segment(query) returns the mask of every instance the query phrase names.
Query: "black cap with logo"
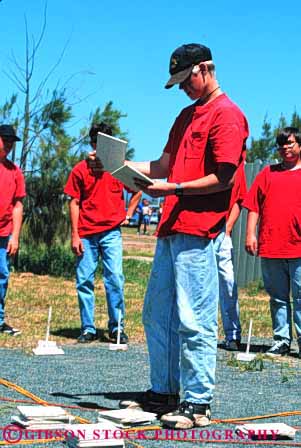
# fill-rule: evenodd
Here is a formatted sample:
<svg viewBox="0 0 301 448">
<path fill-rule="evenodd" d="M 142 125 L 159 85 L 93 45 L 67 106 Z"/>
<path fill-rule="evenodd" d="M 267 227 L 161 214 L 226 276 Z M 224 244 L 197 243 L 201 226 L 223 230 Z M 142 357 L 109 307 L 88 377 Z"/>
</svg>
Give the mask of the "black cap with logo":
<svg viewBox="0 0 301 448">
<path fill-rule="evenodd" d="M 10 125 L 2 124 L 4 125 L 0 125 L 0 137 L 6 137 L 11 139 L 12 140 L 17 141 L 21 141 L 21 139 L 17 136 L 14 128 Z"/>
<path fill-rule="evenodd" d="M 172 54 L 170 60 L 169 71 L 171 76 L 167 83 L 166 82 L 165 88 L 171 88 L 174 84 L 178 84 L 184 81 L 191 73 L 194 65 L 203 62 L 212 60 L 212 56 L 211 51 L 208 47 L 200 44 L 196 44 L 192 43 L 183 45 L 175 50 Z"/>
</svg>

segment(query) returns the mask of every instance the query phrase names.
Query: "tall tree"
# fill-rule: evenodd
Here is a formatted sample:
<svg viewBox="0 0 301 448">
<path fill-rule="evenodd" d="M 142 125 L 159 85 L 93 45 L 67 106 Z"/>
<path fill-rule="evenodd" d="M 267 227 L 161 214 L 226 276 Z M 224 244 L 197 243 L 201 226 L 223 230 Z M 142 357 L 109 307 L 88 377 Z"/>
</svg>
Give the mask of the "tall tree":
<svg viewBox="0 0 301 448">
<path fill-rule="evenodd" d="M 67 105 L 65 96 L 62 93 L 53 100 L 45 105 L 42 110 L 39 118 L 38 127 L 44 121 L 47 126 L 46 131 L 39 136 L 39 144 L 36 151 L 31 160 L 31 170 L 27 174 L 26 178 L 27 196 L 25 200 L 25 225 L 27 230 L 26 234 L 28 241 L 34 244 L 44 243 L 49 247 L 54 243 L 56 239 L 63 242 L 68 229 L 68 221 L 65 207 L 66 199 L 63 193 L 63 188 L 68 174 L 69 168 L 75 164 L 79 158 L 70 150 L 75 139 L 66 133 L 66 126 L 72 118 L 72 112 L 71 107 Z"/>
<path fill-rule="evenodd" d="M 262 133 L 259 139 L 252 138 L 250 148 L 247 152 L 247 162 L 253 162 L 259 159 L 259 160 L 266 161 L 278 159 L 279 156 L 276 150 L 275 138 L 280 129 L 290 126 L 296 127 L 301 130 L 301 118 L 295 109 L 288 125 L 288 121 L 282 113 L 277 124 L 273 129 L 270 123 L 265 115 L 264 122 L 262 128 Z"/>
<path fill-rule="evenodd" d="M 247 152 L 247 162 L 253 162 L 258 159 L 264 161 L 273 158 L 274 154 L 275 145 L 274 140 L 274 136 L 271 124 L 268 120 L 267 116 L 265 116 L 264 121 L 262 126 L 262 130 L 261 137 L 257 140 L 252 137 L 251 142 L 250 148 Z"/>
<path fill-rule="evenodd" d="M 103 111 L 98 107 L 95 111 L 90 114 L 89 120 L 90 124 L 104 122 L 111 126 L 113 136 L 117 137 L 124 140 L 128 141 L 128 147 L 126 153 L 126 159 L 129 160 L 133 159 L 135 152 L 134 148 L 130 146 L 129 138 L 128 133 L 121 130 L 120 120 L 128 115 L 118 110 L 113 107 L 113 101 L 109 101 L 109 102 L 105 104 Z M 86 127 L 81 130 L 82 141 L 81 144 L 81 148 L 89 144 L 88 132 L 90 128 Z"/>
<path fill-rule="evenodd" d="M 49 98 L 47 86 L 49 79 L 61 61 L 65 52 L 64 48 L 54 65 L 50 68 L 47 74 L 35 84 L 35 70 L 37 62 L 37 58 L 45 33 L 47 21 L 47 2 L 44 9 L 41 31 L 37 37 L 29 35 L 29 30 L 26 17 L 25 18 L 25 57 L 23 63 L 19 61 L 13 52 L 9 60 L 10 63 L 7 70 L 4 72 L 16 87 L 18 94 L 22 96 L 23 101 L 23 105 L 20 104 L 21 100 L 18 97 L 18 108 L 15 112 L 15 117 L 14 124 L 19 127 L 18 133 L 22 136 L 21 148 L 19 160 L 20 167 L 25 171 L 30 163 L 31 156 L 37 145 L 39 136 L 48 125 L 47 121 L 40 121 L 41 113 L 43 109 L 45 102 L 53 103 L 58 90 L 58 86 L 53 92 L 53 96 Z M 12 114 L 12 109 L 17 103 L 17 94 L 14 94 L 6 104 L 11 108 L 4 112 Z"/>
<path fill-rule="evenodd" d="M 293 113 L 291 121 L 291 126 L 294 127 L 298 128 L 301 132 L 301 118 L 299 114 L 298 114 L 296 110 Z"/>
</svg>

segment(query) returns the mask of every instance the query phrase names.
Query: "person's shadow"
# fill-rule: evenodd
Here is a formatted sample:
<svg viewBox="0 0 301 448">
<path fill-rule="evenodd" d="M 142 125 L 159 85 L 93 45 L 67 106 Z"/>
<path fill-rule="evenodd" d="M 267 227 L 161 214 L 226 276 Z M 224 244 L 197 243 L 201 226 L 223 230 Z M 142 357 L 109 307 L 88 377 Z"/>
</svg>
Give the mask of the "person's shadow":
<svg viewBox="0 0 301 448">
<path fill-rule="evenodd" d="M 116 409 L 116 405 L 113 407 L 109 407 L 97 404 L 93 401 L 82 401 L 80 397 L 89 397 L 96 396 L 102 397 L 109 400 L 119 401 L 124 400 L 136 400 L 140 398 L 146 392 L 94 392 L 82 394 L 70 394 L 63 392 L 54 392 L 50 393 L 51 396 L 64 398 L 72 400 L 74 404 L 83 408 L 90 409 L 100 409 L 111 410 Z"/>
<path fill-rule="evenodd" d="M 267 350 L 271 348 L 271 345 L 263 344 L 251 344 L 250 347 L 250 352 L 253 353 L 262 353 L 264 354 Z M 237 351 L 231 351 L 226 349 L 223 343 L 218 343 L 218 348 L 226 351 L 230 353 L 237 353 Z M 247 344 L 245 343 L 241 343 L 239 352 L 245 352 L 247 348 Z"/>
<path fill-rule="evenodd" d="M 80 336 L 81 332 L 80 328 L 60 328 L 60 329 L 52 331 L 51 332 L 52 335 L 57 336 L 64 337 L 68 339 L 76 339 Z M 101 342 L 110 343 L 111 341 L 108 336 L 106 331 L 103 329 L 97 329 L 97 339 Z"/>
</svg>

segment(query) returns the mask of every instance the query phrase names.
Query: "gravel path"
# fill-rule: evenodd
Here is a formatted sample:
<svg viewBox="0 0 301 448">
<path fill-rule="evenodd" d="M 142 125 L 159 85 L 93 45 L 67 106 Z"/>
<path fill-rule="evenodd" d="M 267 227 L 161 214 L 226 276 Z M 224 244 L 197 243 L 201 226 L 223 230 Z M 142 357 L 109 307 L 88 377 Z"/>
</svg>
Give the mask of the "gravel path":
<svg viewBox="0 0 301 448">
<path fill-rule="evenodd" d="M 103 343 L 86 345 L 64 346 L 65 356 L 36 357 L 17 350 L 1 349 L 1 377 L 19 385 L 47 401 L 57 403 L 95 409 L 103 407 L 117 408 L 119 399 L 126 397 L 130 392 L 144 390 L 149 387 L 148 380 L 149 373 L 147 351 L 144 345 L 130 344 L 128 352 L 113 352 L 108 350 L 108 345 Z M 242 372 L 234 364 L 230 353 L 218 349 L 217 382 L 214 401 L 212 405 L 213 419 L 237 418 L 290 411 L 301 410 L 301 396 L 300 392 L 301 376 L 301 361 L 292 355 L 279 362 L 263 360 L 263 369 L 259 371 L 254 370 Z M 210 440 L 206 443 L 207 447 L 225 446 L 230 447 L 238 444 L 229 440 L 230 435 L 234 436 L 234 424 L 214 424 L 202 433 L 202 437 Z M 8 424 L 17 404 L 1 400 L 3 398 L 24 399 L 22 395 L 0 385 L 0 418 L 2 428 Z M 190 448 L 201 446 L 201 442 L 195 442 L 168 440 L 145 440 L 141 439 L 134 442 L 141 447 L 150 448 L 158 447 L 171 448 L 177 447 Z M 300 415 L 267 420 L 263 421 L 283 422 L 301 427 Z M 92 410 L 77 409 L 71 411 L 96 423 L 97 413 Z M 44 444 L 26 444 L 35 447 L 50 446 L 54 448 L 66 446 L 59 442 Z M 252 350 L 260 351 L 262 344 L 266 345 L 272 341 L 255 340 Z M 193 437 L 189 430 L 185 436 L 184 432 L 177 434 L 183 439 Z M 220 441 L 214 443 L 213 437 L 228 440 L 227 444 Z M 301 434 L 297 432 L 296 441 L 301 442 Z M 134 446 L 131 442 L 126 442 L 126 448 Z M 196 437 L 200 438 L 200 431 L 197 431 Z M 258 442 L 257 447 L 266 446 Z M 13 444 L 18 448 L 21 444 Z"/>
</svg>

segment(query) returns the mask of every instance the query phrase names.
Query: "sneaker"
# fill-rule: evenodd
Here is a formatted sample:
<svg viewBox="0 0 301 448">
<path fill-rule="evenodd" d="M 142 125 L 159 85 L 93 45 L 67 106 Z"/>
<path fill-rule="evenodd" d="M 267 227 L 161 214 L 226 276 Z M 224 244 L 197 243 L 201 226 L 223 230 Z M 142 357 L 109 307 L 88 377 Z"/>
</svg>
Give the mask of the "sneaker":
<svg viewBox="0 0 301 448">
<path fill-rule="evenodd" d="M 128 337 L 124 331 L 122 330 L 120 333 L 120 344 L 127 344 L 128 340 Z M 113 332 L 109 332 L 109 338 L 113 340 L 115 344 L 116 342 L 117 344 L 118 331 L 116 330 Z"/>
<path fill-rule="evenodd" d="M 224 349 L 230 351 L 239 351 L 240 349 L 240 340 L 225 340 L 223 346 Z"/>
<path fill-rule="evenodd" d="M 288 341 L 281 339 L 283 340 L 278 340 L 274 342 L 274 344 L 265 354 L 268 356 L 283 356 L 290 353 L 290 347 L 289 342 L 286 342 Z"/>
<path fill-rule="evenodd" d="M 77 338 L 78 343 L 89 343 L 95 341 L 97 339 L 97 335 L 93 333 L 86 331 L 85 331 Z"/>
<path fill-rule="evenodd" d="M 126 408 L 131 409 L 137 409 L 142 410 L 146 412 L 151 412 L 157 414 L 159 418 L 162 415 L 177 409 L 179 405 L 180 399 L 178 394 L 162 394 L 156 393 L 150 390 L 145 391 L 147 392 L 142 392 L 134 394 L 132 400 L 124 400 L 120 401 L 119 406 L 122 409 Z"/>
<path fill-rule="evenodd" d="M 13 336 L 17 336 L 21 334 L 21 331 L 18 329 L 12 327 L 5 323 L 4 322 L 1 326 L 0 324 L 0 333 L 8 334 L 9 335 Z"/>
<path fill-rule="evenodd" d="M 210 425 L 211 421 L 211 412 L 209 404 L 197 404 L 186 401 L 182 402 L 177 410 L 164 415 L 160 418 L 163 425 L 169 427 L 179 429 L 190 429 L 194 427 L 201 427 Z"/>
</svg>

